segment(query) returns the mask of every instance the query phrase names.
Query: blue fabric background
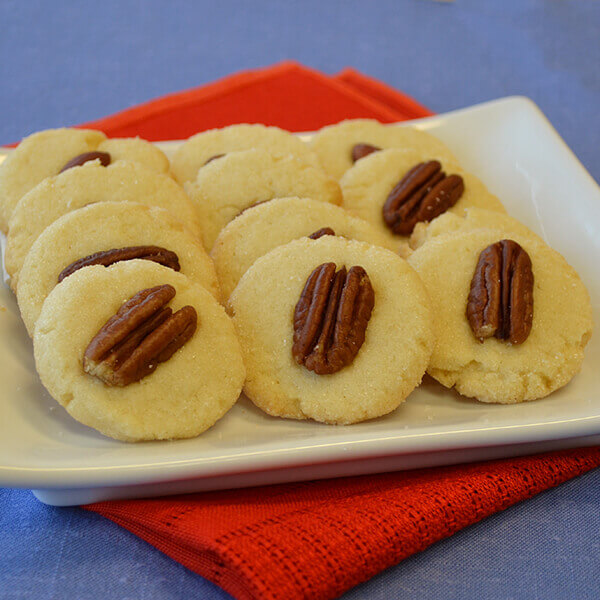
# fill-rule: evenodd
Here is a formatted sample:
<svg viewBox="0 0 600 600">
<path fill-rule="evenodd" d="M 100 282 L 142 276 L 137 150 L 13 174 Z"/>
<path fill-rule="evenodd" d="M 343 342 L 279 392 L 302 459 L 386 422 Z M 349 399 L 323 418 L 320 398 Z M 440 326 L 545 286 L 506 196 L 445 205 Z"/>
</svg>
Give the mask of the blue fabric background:
<svg viewBox="0 0 600 600">
<path fill-rule="evenodd" d="M 199 85 L 240 69 L 263 66 L 289 57 L 331 73 L 349 65 L 403 90 L 440 112 L 511 94 L 523 94 L 536 101 L 597 181 L 600 173 L 600 1 L 462 0 L 441 3 L 425 0 L 252 1 L 191 2 L 150 0 L 89 2 L 72 0 L 57 2 L 2 0 L 0 7 L 0 144 L 15 141 L 34 130 L 86 121 L 166 93 Z M 600 472 L 594 472 L 484 521 L 410 559 L 349 592 L 346 599 L 430 598 L 525 599 L 600 598 Z M 28 491 L 0 490 L 0 599 L 149 599 L 228 598 L 225 593 L 113 524 L 79 509 L 50 508 L 38 503 Z"/>
</svg>

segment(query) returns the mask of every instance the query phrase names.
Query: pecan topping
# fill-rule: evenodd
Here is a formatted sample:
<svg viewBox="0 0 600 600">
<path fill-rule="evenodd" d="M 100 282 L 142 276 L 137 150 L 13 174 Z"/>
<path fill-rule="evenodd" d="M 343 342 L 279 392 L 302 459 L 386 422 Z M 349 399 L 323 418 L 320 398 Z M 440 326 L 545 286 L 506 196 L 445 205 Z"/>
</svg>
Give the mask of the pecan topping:
<svg viewBox="0 0 600 600">
<path fill-rule="evenodd" d="M 86 372 L 97 377 L 110 386 L 125 386 L 140 380 L 153 372 L 161 362 L 165 362 L 193 336 L 197 325 L 197 315 L 193 306 L 186 306 L 174 313 L 167 305 L 177 292 L 171 285 L 161 285 L 140 291 L 123 304 L 115 315 L 109 319 L 90 343 L 84 352 L 83 367 Z"/>
<path fill-rule="evenodd" d="M 369 144 L 363 143 L 357 143 L 352 149 L 352 159 L 353 163 L 366 156 L 377 151 L 381 150 L 381 148 Z"/>
<path fill-rule="evenodd" d="M 327 235 L 335 236 L 335 233 L 333 229 L 329 227 L 325 227 L 313 232 L 311 235 L 307 236 L 311 239 L 315 240 Z"/>
<path fill-rule="evenodd" d="M 526 251 L 515 241 L 505 239 L 489 246 L 481 252 L 472 280 L 467 304 L 466 315 L 475 336 L 482 342 L 487 338 L 492 337 L 515 344 L 522 344 L 530 334 L 533 317 L 533 285 L 534 279 L 531 260 Z"/>
<path fill-rule="evenodd" d="M 336 272 L 336 263 L 324 263 L 316 268 L 308 278 L 294 311 L 294 341 L 292 353 L 297 363 L 318 374 L 332 374 L 351 364 L 363 344 L 367 327 L 374 304 L 374 291 L 366 272 L 361 266 L 353 266 L 347 273 L 345 267 Z"/>
<path fill-rule="evenodd" d="M 108 266 L 121 261 L 136 259 L 142 259 L 149 260 L 170 268 L 176 271 L 180 271 L 180 266 L 177 254 L 164 248 L 156 246 L 135 246 L 98 252 L 79 259 L 69 265 L 59 274 L 58 279 L 59 284 L 64 279 L 83 267 L 94 265 L 99 265 Z"/>
<path fill-rule="evenodd" d="M 111 163 L 111 157 L 109 153 L 97 151 L 90 151 L 76 156 L 67 162 L 59 172 L 59 174 L 71 168 L 82 165 L 87 162 L 95 160 L 99 160 L 101 165 L 105 167 Z"/>
<path fill-rule="evenodd" d="M 406 235 L 411 234 L 417 222 L 430 221 L 455 205 L 464 192 L 464 183 L 462 177 L 456 174 L 448 176 L 442 171 L 440 162 L 434 160 L 426 163 L 421 163 L 412 168 L 391 191 L 383 207 L 383 217 L 386 224 L 395 234 Z"/>
<path fill-rule="evenodd" d="M 202 165 L 204 166 L 215 160 L 225 156 L 225 155 L 223 152 L 222 154 L 218 154 L 214 155 L 207 159 L 205 163 Z"/>
</svg>

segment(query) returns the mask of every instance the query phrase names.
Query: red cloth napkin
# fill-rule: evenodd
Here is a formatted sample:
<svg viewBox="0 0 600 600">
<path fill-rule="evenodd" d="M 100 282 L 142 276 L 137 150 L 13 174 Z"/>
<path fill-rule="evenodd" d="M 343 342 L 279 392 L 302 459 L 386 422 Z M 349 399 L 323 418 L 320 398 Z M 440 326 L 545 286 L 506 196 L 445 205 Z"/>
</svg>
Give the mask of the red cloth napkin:
<svg viewBox="0 0 600 600">
<path fill-rule="evenodd" d="M 238 599 L 291 600 L 303 598 L 330 599 L 414 553 L 474 522 L 600 465 L 600 448 L 596 447 L 491 462 L 414 471 L 145 500 L 105 502 L 84 507 L 118 523 L 189 568 L 216 583 Z M 183 138 L 203 129 L 239 122 L 259 122 L 298 131 L 309 131 L 344 118 L 369 117 L 388 123 L 432 114 L 412 99 L 379 82 L 348 68 L 332 78 L 289 61 L 266 69 L 241 73 L 196 89 L 158 99 L 86 125 L 101 129 L 111 136 L 139 135 L 151 140 Z"/>
<path fill-rule="evenodd" d="M 373 118 L 383 122 L 392 122 L 428 116 L 433 113 L 409 97 L 352 69 L 347 69 L 332 77 L 287 60 L 270 68 L 241 72 L 207 85 L 167 96 L 139 105 L 102 119 L 80 125 L 102 130 L 111 137 L 138 135 L 151 141 L 181 139 L 203 130 L 238 123 L 260 123 L 277 126 L 293 131 L 311 131 L 346 118 Z"/>
</svg>

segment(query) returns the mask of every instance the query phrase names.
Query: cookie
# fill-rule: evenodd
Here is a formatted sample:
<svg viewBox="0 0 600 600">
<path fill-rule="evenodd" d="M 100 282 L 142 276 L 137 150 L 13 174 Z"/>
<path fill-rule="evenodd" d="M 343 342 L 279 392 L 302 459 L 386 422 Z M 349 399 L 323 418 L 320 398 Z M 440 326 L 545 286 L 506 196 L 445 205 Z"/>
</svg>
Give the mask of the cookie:
<svg viewBox="0 0 600 600">
<path fill-rule="evenodd" d="M 184 187 L 198 211 L 202 228 L 202 235 L 206 249 L 211 249 L 221 229 L 248 207 L 274 198 L 294 196 L 311 198 L 315 200 L 336 204 L 341 203 L 341 192 L 337 182 L 323 174 L 321 170 L 292 155 L 276 156 L 262 150 L 254 149 L 240 152 L 232 152 L 217 160 L 212 161 L 200 169 L 195 181 L 186 183 Z"/>
<path fill-rule="evenodd" d="M 108 140 L 102 132 L 93 130 L 61 128 L 47 130 L 35 133 L 25 138 L 17 147 L 0 165 L 0 230 L 6 233 L 11 215 L 19 199 L 44 179 L 58 174 L 72 158 L 93 151 L 108 152 L 113 162 L 124 159 L 139 162 L 150 168 L 159 172 L 169 172 L 169 162 L 165 155 L 152 144 L 139 138 L 119 139 Z"/>
<path fill-rule="evenodd" d="M 139 163 L 148 168 L 160 173 L 168 174 L 170 170 L 170 164 L 168 159 L 164 153 L 155 145 L 138 137 L 130 138 L 113 138 L 107 139 L 100 143 L 96 150 L 103 152 L 109 153 L 111 157 L 111 162 L 122 160 Z"/>
<path fill-rule="evenodd" d="M 5 267 L 11 278 L 11 288 L 16 291 L 19 271 L 31 246 L 47 226 L 66 213 L 94 203 L 106 201 L 124 201 L 165 208 L 197 235 L 199 231 L 199 223 L 194 207 L 180 186 L 167 175 L 157 173 L 137 163 L 118 161 L 105 168 L 92 163 L 66 171 L 58 176 L 47 178 L 23 197 L 16 206 L 11 219 L 5 254 Z"/>
<path fill-rule="evenodd" d="M 286 131 L 276 127 L 268 127 L 258 124 L 238 124 L 219 129 L 215 129 L 199 133 L 191 137 L 181 145 L 175 153 L 172 160 L 172 172 L 177 181 L 182 183 L 195 180 L 197 173 L 209 160 L 231 152 L 247 150 L 254 148 L 264 150 L 277 155 L 294 155 L 314 166 L 318 166 L 319 162 L 307 145 L 296 136 Z"/>
<path fill-rule="evenodd" d="M 387 249 L 335 236 L 325 236 L 315 240 L 304 238 L 276 248 L 256 261 L 244 275 L 230 297 L 229 305 L 239 338 L 247 370 L 244 392 L 261 409 L 271 415 L 296 419 L 309 419 L 332 424 L 349 424 L 377 417 L 393 411 L 420 382 L 433 348 L 434 334 L 429 298 L 420 279 L 406 261 Z M 307 342 L 303 333 L 295 340 L 295 311 L 307 281 L 315 269 L 326 263 L 334 263 L 336 269 L 347 268 L 349 277 L 353 267 L 366 271 L 372 289 L 370 317 L 366 323 L 368 308 L 364 277 L 357 288 L 347 282 L 344 310 L 348 308 L 352 296 L 351 289 L 357 289 L 364 300 L 355 304 L 350 322 L 337 312 L 341 325 L 335 327 L 337 343 L 329 347 L 332 351 L 329 367 L 342 356 L 336 352 L 344 348 L 344 366 L 335 372 L 318 375 L 308 356 L 305 362 L 299 362 L 297 343 Z M 321 330 L 323 312 L 313 311 L 317 332 Z M 349 324 L 351 329 L 344 336 L 340 329 Z M 316 347 L 310 354 L 318 362 Z"/>
<path fill-rule="evenodd" d="M 391 193 L 402 180 L 407 181 L 407 174 L 417 165 L 423 164 L 433 166 L 432 161 L 440 159 L 428 150 L 409 150 L 389 149 L 374 153 L 361 159 L 345 174 L 340 182 L 343 194 L 343 207 L 375 226 L 391 240 L 407 241 L 417 218 L 416 213 L 409 213 L 409 217 L 402 223 L 406 228 L 400 229 L 403 233 L 396 232 L 384 219 L 384 207 Z M 443 158 L 438 161 L 438 165 L 447 176 L 446 180 L 449 184 L 460 175 L 464 189 L 453 206 L 447 210 L 461 215 L 466 207 L 475 206 L 505 213 L 505 210 L 500 201 L 490 193 L 481 181 L 473 175 L 465 172 L 456 163 L 446 162 Z M 433 202 L 431 207 L 421 206 L 418 217 L 430 220 L 437 215 L 427 209 L 443 210 L 444 204 L 441 199 L 448 198 L 452 195 L 444 191 L 445 196 L 438 195 L 438 200 Z M 439 170 L 433 177 L 442 176 Z M 392 210 L 390 215 L 393 219 L 395 213 Z"/>
<path fill-rule="evenodd" d="M 323 128 L 313 136 L 309 144 L 318 157 L 324 171 L 337 180 L 341 179 L 345 172 L 354 165 L 353 150 L 357 145 L 371 146 L 377 149 L 397 148 L 410 149 L 432 156 L 438 156 L 449 162 L 456 162 L 455 157 L 446 145 L 437 138 L 430 134 L 412 127 L 393 125 L 383 125 L 375 120 L 363 119 L 356 119 L 343 121 L 337 124 L 329 126 Z M 370 149 L 366 147 L 358 154 L 363 154 Z M 357 158 L 355 150 L 354 157 Z"/>
<path fill-rule="evenodd" d="M 504 231 L 472 230 L 437 237 L 424 244 L 411 255 L 409 262 L 418 272 L 429 292 L 436 320 L 437 340 L 427 372 L 447 388 L 454 387 L 459 393 L 482 401 L 509 404 L 543 397 L 566 384 L 581 368 L 584 348 L 591 335 L 592 319 L 589 295 L 577 274 L 560 254 L 530 236 L 512 235 L 510 239 L 519 244 L 529 256 L 533 278 L 533 287 L 527 293 L 525 260 L 520 268 L 518 277 L 511 286 L 491 265 L 488 252 L 489 281 L 471 297 L 471 286 L 482 251 L 506 237 Z M 501 338 L 488 337 L 495 329 L 490 326 L 498 313 L 492 308 L 498 287 L 502 290 L 520 290 L 511 295 L 509 318 L 497 331 Z M 488 307 L 486 328 L 480 328 L 475 315 L 467 316 L 467 303 L 478 310 Z M 513 339 L 512 334 L 529 323 L 530 330 L 524 339 Z M 512 336 L 506 339 L 509 325 Z"/>
<path fill-rule="evenodd" d="M 171 264 L 170 260 L 174 261 L 174 267 L 193 281 L 203 286 L 215 297 L 219 297 L 219 289 L 214 266 L 197 237 L 192 234 L 174 217 L 166 209 L 129 202 L 101 202 L 67 213 L 48 226 L 36 240 L 27 255 L 19 276 L 17 295 L 21 315 L 28 331 L 32 335 L 34 326 L 46 297 L 64 275 L 63 271 L 78 260 L 101 252 L 135 247 L 139 250 L 97 257 L 106 264 L 116 259 L 145 255 L 164 264 Z M 147 247 L 158 247 L 169 251 L 156 257 L 157 250 Z M 170 252 L 177 256 L 171 259 Z"/>
<path fill-rule="evenodd" d="M 247 210 L 230 222 L 220 233 L 211 252 L 217 272 L 224 301 L 228 298 L 241 277 L 256 260 L 274 248 L 296 239 L 309 236 L 324 228 L 330 228 L 335 235 L 386 247 L 387 239 L 366 222 L 351 215 L 338 206 L 305 198 L 292 197 L 275 199 Z"/>
<path fill-rule="evenodd" d="M 409 241 L 411 248 L 416 249 L 428 241 L 438 236 L 476 229 L 494 229 L 504 232 L 506 238 L 514 234 L 526 237 L 529 236 L 543 243 L 541 238 L 518 220 L 504 213 L 494 210 L 490 210 L 474 207 L 464 209 L 464 214 L 460 215 L 450 212 L 444 213 L 430 222 L 417 223 Z"/>
<path fill-rule="evenodd" d="M 94 266 L 84 268 L 76 272 L 54 288 L 45 301 L 34 332 L 34 351 L 36 366 L 42 382 L 50 394 L 76 420 L 116 439 L 130 441 L 186 438 L 196 436 L 210 427 L 232 407 L 240 394 L 245 374 L 239 346 L 232 323 L 223 309 L 209 292 L 183 275 L 165 267 L 143 260 L 133 260 L 108 267 Z M 167 360 L 156 365 L 155 370 L 141 379 L 123 386 L 108 385 L 98 377 L 84 370 L 86 349 L 109 318 L 115 315 L 124 302 L 142 290 L 169 284 L 176 293 L 168 305 L 175 312 L 185 306 L 192 306 L 197 314 L 197 325 L 192 337 Z"/>
</svg>

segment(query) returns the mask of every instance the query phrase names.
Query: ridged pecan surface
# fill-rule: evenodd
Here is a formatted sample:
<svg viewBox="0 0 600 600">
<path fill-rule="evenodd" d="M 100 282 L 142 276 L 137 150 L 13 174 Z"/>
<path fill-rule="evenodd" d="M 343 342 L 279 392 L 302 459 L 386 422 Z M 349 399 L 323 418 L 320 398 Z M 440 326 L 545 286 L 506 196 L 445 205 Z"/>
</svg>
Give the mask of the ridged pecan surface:
<svg viewBox="0 0 600 600">
<path fill-rule="evenodd" d="M 108 152 L 90 151 L 79 155 L 73 158 L 66 163 L 59 172 L 59 174 L 71 168 L 85 164 L 87 162 L 94 160 L 99 160 L 101 165 L 105 167 L 111 163 L 111 156 Z"/>
<path fill-rule="evenodd" d="M 378 147 L 373 145 L 363 143 L 359 143 L 353 146 L 351 154 L 353 163 L 366 156 L 382 149 Z"/>
<path fill-rule="evenodd" d="M 59 284 L 64 279 L 78 270 L 84 267 L 94 265 L 99 265 L 108 266 L 121 261 L 136 259 L 142 259 L 149 260 L 170 268 L 176 271 L 180 271 L 180 266 L 177 254 L 164 248 L 156 246 L 135 246 L 98 252 L 79 259 L 70 264 L 59 274 L 58 279 Z"/>
<path fill-rule="evenodd" d="M 420 163 L 408 171 L 390 193 L 387 198 L 382 210 L 384 221 L 394 234 L 410 235 L 418 222 L 430 221 L 455 205 L 464 192 L 464 183 L 462 177 L 456 174 L 448 176 L 442 171 L 441 164 L 435 160 L 424 163 Z"/>
<path fill-rule="evenodd" d="M 311 239 L 315 240 L 327 235 L 335 236 L 335 233 L 333 229 L 329 227 L 325 227 L 313 232 L 311 235 L 307 236 Z"/>
<path fill-rule="evenodd" d="M 534 279 L 531 260 L 526 251 L 516 241 L 505 239 L 489 246 L 481 252 L 471 283 L 467 306 L 466 315 L 474 335 L 482 342 L 486 339 L 492 337 L 515 344 L 522 344 L 530 334 L 533 320 L 533 287 Z"/>
<path fill-rule="evenodd" d="M 353 362 L 363 343 L 374 304 L 374 291 L 366 272 L 361 266 L 352 266 L 347 273 L 345 266 L 338 271 L 335 263 L 325 263 L 315 268 L 307 280 L 294 311 L 294 340 L 292 353 L 297 363 L 320 375 L 335 373 Z"/>
<path fill-rule="evenodd" d="M 186 306 L 174 313 L 167 305 L 177 293 L 171 285 L 161 285 L 140 291 L 123 304 L 115 315 L 109 319 L 92 340 L 84 352 L 83 367 L 86 372 L 100 379 L 109 386 L 125 386 L 140 380 L 153 372 L 159 364 L 166 361 L 193 336 L 197 325 L 197 312 L 192 306 Z"/>
</svg>

